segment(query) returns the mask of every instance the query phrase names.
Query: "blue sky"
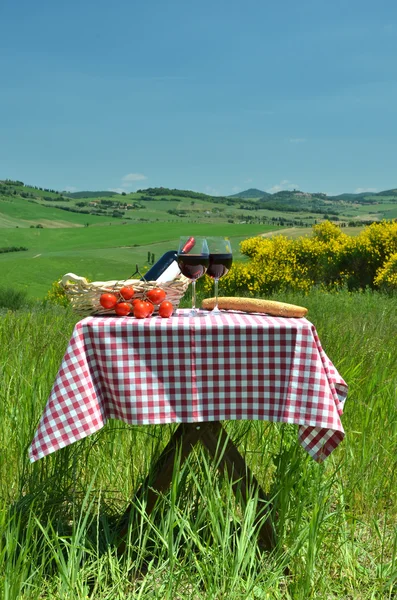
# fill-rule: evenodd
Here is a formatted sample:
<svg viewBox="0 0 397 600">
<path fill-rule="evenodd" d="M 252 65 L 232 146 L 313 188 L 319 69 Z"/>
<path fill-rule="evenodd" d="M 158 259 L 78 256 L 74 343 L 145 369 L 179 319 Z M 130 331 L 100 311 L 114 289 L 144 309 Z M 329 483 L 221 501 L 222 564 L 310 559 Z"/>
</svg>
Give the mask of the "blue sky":
<svg viewBox="0 0 397 600">
<path fill-rule="evenodd" d="M 69 0 L 65 2 L 42 0 L 2 0 L 0 4 L 0 178 L 18 178 L 26 183 L 63 190 L 135 189 L 162 186 L 228 195 L 253 186 L 267 191 L 292 188 L 331 194 L 397 187 L 397 7 L 395 0 L 279 0 L 115 0 Z"/>
</svg>

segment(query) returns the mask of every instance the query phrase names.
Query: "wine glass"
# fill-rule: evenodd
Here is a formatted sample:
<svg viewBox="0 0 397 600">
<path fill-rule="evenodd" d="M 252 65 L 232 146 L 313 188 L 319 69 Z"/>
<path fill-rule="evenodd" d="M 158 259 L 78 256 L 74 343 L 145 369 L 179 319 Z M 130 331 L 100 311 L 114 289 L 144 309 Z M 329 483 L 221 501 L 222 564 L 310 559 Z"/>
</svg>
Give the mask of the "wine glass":
<svg viewBox="0 0 397 600">
<path fill-rule="evenodd" d="M 231 244 L 229 239 L 225 237 L 209 237 L 207 240 L 210 254 L 209 259 L 209 265 L 206 273 L 214 280 L 215 306 L 211 312 L 216 314 L 220 312 L 218 305 L 218 283 L 220 278 L 227 274 L 231 267 L 233 260 Z"/>
<path fill-rule="evenodd" d="M 188 316 L 197 316 L 198 312 L 196 308 L 196 281 L 205 274 L 209 264 L 209 250 L 205 237 L 189 237 L 185 236 L 180 238 L 178 253 L 177 258 L 178 265 L 182 274 L 191 280 L 192 284 L 192 308 Z"/>
</svg>

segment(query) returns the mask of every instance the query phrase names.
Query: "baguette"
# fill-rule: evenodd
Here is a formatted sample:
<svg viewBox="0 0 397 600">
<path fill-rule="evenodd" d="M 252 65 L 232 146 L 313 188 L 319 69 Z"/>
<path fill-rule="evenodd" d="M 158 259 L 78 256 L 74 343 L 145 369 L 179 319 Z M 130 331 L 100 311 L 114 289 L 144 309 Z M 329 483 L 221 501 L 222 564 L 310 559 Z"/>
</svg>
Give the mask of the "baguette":
<svg viewBox="0 0 397 600">
<path fill-rule="evenodd" d="M 304 317 L 307 313 L 309 309 L 299 306 L 280 302 L 255 298 L 235 297 L 218 297 L 218 305 L 219 309 L 232 310 L 236 310 L 246 312 L 252 312 L 265 313 L 273 316 L 292 317 Z M 215 305 L 215 298 L 207 298 L 202 301 L 202 309 L 212 310 Z"/>
</svg>

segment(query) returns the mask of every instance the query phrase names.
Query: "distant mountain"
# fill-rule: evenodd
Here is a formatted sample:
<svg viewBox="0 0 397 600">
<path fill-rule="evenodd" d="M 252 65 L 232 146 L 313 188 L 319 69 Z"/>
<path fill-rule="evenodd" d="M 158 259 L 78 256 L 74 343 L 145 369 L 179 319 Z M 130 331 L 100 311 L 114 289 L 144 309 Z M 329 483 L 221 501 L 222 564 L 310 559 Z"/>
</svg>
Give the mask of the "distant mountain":
<svg viewBox="0 0 397 600">
<path fill-rule="evenodd" d="M 62 192 L 63 195 L 70 198 L 80 199 L 85 198 L 111 197 L 113 196 L 120 195 L 116 192 L 110 191 L 82 191 L 80 192 Z"/>
<path fill-rule="evenodd" d="M 383 196 L 397 196 L 397 189 L 390 189 L 392 190 L 387 190 L 377 193 L 366 194 L 366 195 Z"/>
<path fill-rule="evenodd" d="M 268 193 L 254 188 L 250 188 L 250 189 L 243 191 L 233 195 L 229 196 L 231 198 L 241 198 L 243 199 L 260 198 L 271 195 Z"/>
<path fill-rule="evenodd" d="M 327 194 L 318 192 L 314 193 L 304 192 L 296 189 L 292 191 L 290 190 L 283 190 L 276 192 L 272 195 L 268 194 L 274 200 L 282 199 L 284 201 L 289 199 L 302 200 L 318 199 L 325 200 L 327 199 Z"/>
</svg>

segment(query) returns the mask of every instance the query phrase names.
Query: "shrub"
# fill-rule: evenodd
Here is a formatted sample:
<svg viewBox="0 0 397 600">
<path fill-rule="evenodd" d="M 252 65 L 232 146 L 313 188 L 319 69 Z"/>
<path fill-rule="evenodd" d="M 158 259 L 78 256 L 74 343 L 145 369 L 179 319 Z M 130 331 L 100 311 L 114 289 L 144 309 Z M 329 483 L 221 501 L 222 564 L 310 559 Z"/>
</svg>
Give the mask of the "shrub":
<svg viewBox="0 0 397 600">
<path fill-rule="evenodd" d="M 5 308 L 11 310 L 17 310 L 32 303 L 27 299 L 27 292 L 24 290 L 17 290 L 13 288 L 9 287 L 5 288 L 0 287 L 0 308 Z"/>
<path fill-rule="evenodd" d="M 58 281 L 54 281 L 52 285 L 46 296 L 45 300 L 50 303 L 66 307 L 70 305 L 68 298 L 64 290 L 61 286 Z"/>
<path fill-rule="evenodd" d="M 358 290 L 368 288 L 397 289 L 397 222 L 384 221 L 367 226 L 357 237 L 348 236 L 334 223 L 327 221 L 313 226 L 313 237 L 300 237 L 294 240 L 278 235 L 272 238 L 256 237 L 245 240 L 240 244 L 241 252 L 251 260 L 246 263 L 235 263 L 226 278 L 222 280 L 222 293 L 229 295 L 241 294 L 245 291 L 257 295 L 270 294 L 281 291 L 307 292 L 315 286 L 330 290 L 345 287 L 350 290 Z M 209 281 L 204 283 L 206 291 L 210 291 L 211 285 Z"/>
<path fill-rule="evenodd" d="M 1 247 L 0 249 L 0 253 L 16 252 L 21 251 L 27 251 L 28 249 L 27 247 L 19 246 L 11 246 L 7 247 Z"/>
<path fill-rule="evenodd" d="M 348 236 L 342 232 L 340 228 L 334 223 L 327 221 L 322 222 L 314 225 L 312 229 L 313 229 L 313 236 L 320 241 L 327 243 L 333 240 L 346 239 Z"/>
<path fill-rule="evenodd" d="M 380 289 L 389 292 L 397 290 L 397 253 L 393 253 L 389 258 L 378 271 L 376 276 L 374 282 Z"/>
</svg>

